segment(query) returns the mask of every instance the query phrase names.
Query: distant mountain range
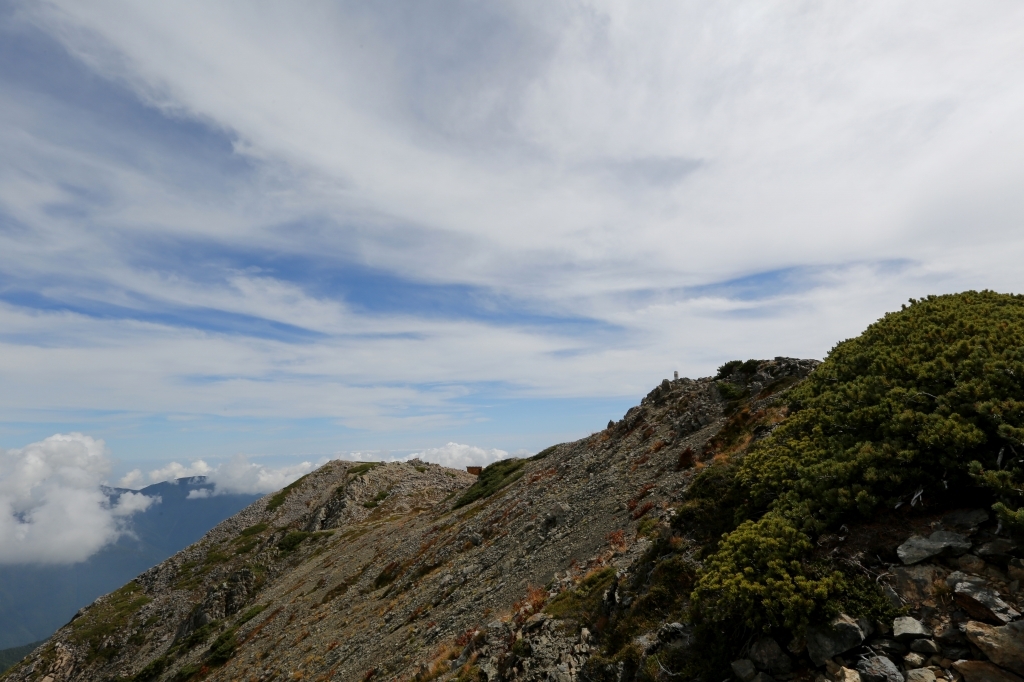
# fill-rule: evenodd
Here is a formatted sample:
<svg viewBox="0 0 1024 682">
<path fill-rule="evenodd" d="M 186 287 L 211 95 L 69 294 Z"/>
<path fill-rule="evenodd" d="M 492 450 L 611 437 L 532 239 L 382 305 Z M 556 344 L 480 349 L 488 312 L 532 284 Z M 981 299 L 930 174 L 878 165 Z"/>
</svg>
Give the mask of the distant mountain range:
<svg viewBox="0 0 1024 682">
<path fill-rule="evenodd" d="M 203 477 L 192 477 L 151 485 L 141 490 L 146 496 L 160 496 L 161 502 L 133 516 L 131 522 L 135 537 L 124 536 L 86 561 L 70 565 L 28 565 L 0 566 L 0 650 L 45 640 L 80 609 L 201 538 L 209 530 L 262 496 L 253 494 L 227 494 L 187 499 L 190 492 L 200 490 L 212 491 L 214 486 Z M 111 496 L 119 495 L 124 489 L 106 489 Z"/>
</svg>

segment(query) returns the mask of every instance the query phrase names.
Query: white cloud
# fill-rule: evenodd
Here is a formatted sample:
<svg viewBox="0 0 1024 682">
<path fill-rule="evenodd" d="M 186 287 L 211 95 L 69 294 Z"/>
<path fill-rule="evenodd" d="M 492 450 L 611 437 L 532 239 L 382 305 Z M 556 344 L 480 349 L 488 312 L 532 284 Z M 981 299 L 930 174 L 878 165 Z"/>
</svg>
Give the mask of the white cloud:
<svg viewBox="0 0 1024 682">
<path fill-rule="evenodd" d="M 173 461 L 164 467 L 150 471 L 148 475 L 151 483 L 168 482 L 173 482 L 180 478 L 199 476 L 206 476 L 215 470 L 215 469 L 202 460 L 198 459 L 193 461 L 187 466 L 181 464 L 176 461 Z"/>
<path fill-rule="evenodd" d="M 129 530 L 126 521 L 133 514 L 144 510 L 161 500 L 136 493 L 122 493 L 112 505 L 100 487 L 111 466 L 104 442 L 79 433 L 56 435 L 18 449 L 0 450 L 0 564 L 33 563 L 71 563 L 82 561 Z"/>
<path fill-rule="evenodd" d="M 214 494 L 227 494 L 238 493 L 253 494 L 274 492 L 314 469 L 316 465 L 308 461 L 275 468 L 252 462 L 243 455 L 236 455 L 226 462 L 213 466 L 200 459 L 195 460 L 186 466 L 174 461 L 166 466 L 149 472 L 148 477 L 152 482 L 173 481 L 184 477 L 205 476 L 208 483 L 214 483 Z M 211 496 L 210 490 L 191 490 L 187 499 L 198 499 Z"/>
<path fill-rule="evenodd" d="M 118 482 L 118 487 L 131 489 L 135 489 L 142 485 L 144 479 L 141 469 L 136 468 L 125 474 Z"/>
<path fill-rule="evenodd" d="M 315 468 L 313 463 L 306 461 L 293 465 L 273 468 L 251 462 L 244 455 L 237 455 L 228 461 L 220 465 L 208 475 L 208 480 L 214 483 L 217 494 L 232 493 L 267 493 L 279 490 Z"/>
<path fill-rule="evenodd" d="M 417 458 L 423 461 L 435 463 L 451 468 L 463 468 L 467 466 L 485 466 L 495 461 L 508 458 L 509 452 L 499 449 L 485 449 L 477 446 L 450 442 L 443 446 L 427 449 L 411 454 L 403 459 L 407 460 Z"/>
<path fill-rule="evenodd" d="M 117 503 L 111 508 L 115 516 L 126 517 L 138 512 L 144 511 L 154 504 L 160 503 L 163 499 L 159 496 L 148 496 L 141 493 L 130 492 L 126 492 L 119 495 Z"/>
</svg>

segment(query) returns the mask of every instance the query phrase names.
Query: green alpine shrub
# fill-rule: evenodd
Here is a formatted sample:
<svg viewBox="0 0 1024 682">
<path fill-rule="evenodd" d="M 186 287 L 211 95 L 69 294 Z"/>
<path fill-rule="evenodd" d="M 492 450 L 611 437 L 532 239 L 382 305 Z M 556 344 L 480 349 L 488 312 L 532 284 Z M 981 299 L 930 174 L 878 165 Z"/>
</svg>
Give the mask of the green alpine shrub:
<svg viewBox="0 0 1024 682">
<path fill-rule="evenodd" d="M 790 394 L 791 416 L 741 459 L 726 490 L 742 491 L 734 520 L 747 519 L 726 535 L 708 561 L 693 594 L 694 614 L 708 622 L 742 621 L 748 628 L 765 629 L 781 626 L 798 630 L 850 599 L 855 587 L 839 573 L 809 564 L 813 537 L 846 521 L 867 518 L 879 510 L 941 496 L 947 490 L 981 485 L 997 501 L 993 508 L 1005 525 L 1024 531 L 1024 297 L 974 291 L 917 300 L 874 323 L 859 337 L 837 344 L 825 362 Z M 696 519 L 722 507 L 698 494 L 684 514 Z M 867 597 L 858 601 L 866 609 L 882 603 Z"/>
</svg>

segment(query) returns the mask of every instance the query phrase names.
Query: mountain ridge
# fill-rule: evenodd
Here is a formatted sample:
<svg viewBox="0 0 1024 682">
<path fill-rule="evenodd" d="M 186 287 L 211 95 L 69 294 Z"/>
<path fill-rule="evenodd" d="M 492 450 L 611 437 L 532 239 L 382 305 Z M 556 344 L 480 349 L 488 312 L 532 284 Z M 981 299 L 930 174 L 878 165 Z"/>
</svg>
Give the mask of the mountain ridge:
<svg viewBox="0 0 1024 682">
<path fill-rule="evenodd" d="M 528 460 L 518 460 L 484 496 L 456 508 L 457 500 L 486 479 L 424 463 L 329 463 L 279 493 L 262 498 L 206 534 L 201 541 L 141 575 L 120 593 L 88 609 L 9 675 L 7 679 L 144 679 L 232 678 L 241 660 L 280 672 L 293 665 L 294 650 L 260 658 L 239 653 L 253 646 L 285 641 L 281 621 L 300 623 L 295 637 L 325 652 L 304 664 L 349 680 L 373 668 L 383 677 L 414 676 L 418 665 L 429 663 L 441 642 L 457 640 L 546 586 L 568 588 L 584 568 L 633 562 L 651 542 L 647 535 L 669 518 L 669 503 L 694 475 L 700 452 L 724 424 L 726 403 L 715 379 L 665 381 L 612 427 L 578 442 L 555 446 Z M 818 363 L 781 358 L 765 363 L 746 389 L 760 406 L 783 390 L 803 377 Z M 90 610 L 119 625 L 91 638 Z M 316 624 L 330 618 L 337 638 Z"/>
<path fill-rule="evenodd" d="M 3 677 L 12 681 L 116 680 L 122 682 L 225 680 L 556 680 L 568 682 L 738 679 L 748 682 L 1024 682 L 1024 466 L 1024 328 L 1024 297 L 968 292 L 916 301 L 835 347 L 824 363 L 787 358 L 726 362 L 714 378 L 664 380 L 621 419 L 585 438 L 489 465 L 477 476 L 417 461 L 384 463 L 331 462 L 220 524 L 192 545 L 89 607 Z"/>
</svg>

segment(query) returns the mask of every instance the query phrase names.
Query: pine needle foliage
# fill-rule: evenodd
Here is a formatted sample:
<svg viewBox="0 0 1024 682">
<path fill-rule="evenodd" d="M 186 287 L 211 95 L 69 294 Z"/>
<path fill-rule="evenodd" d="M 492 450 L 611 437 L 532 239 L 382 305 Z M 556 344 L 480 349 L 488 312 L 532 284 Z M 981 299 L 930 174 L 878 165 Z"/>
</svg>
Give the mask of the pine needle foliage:
<svg viewBox="0 0 1024 682">
<path fill-rule="evenodd" d="M 708 561 L 693 594 L 695 614 L 707 622 L 741 622 L 752 629 L 804 629 L 810 620 L 835 610 L 852 588 L 839 573 L 812 568 L 808 560 L 815 536 L 846 521 L 868 518 L 880 509 L 963 486 L 981 485 L 998 501 L 993 507 L 1005 524 L 1024 532 L 1024 297 L 984 291 L 918 299 L 871 325 L 861 336 L 837 344 L 823 364 L 790 394 L 790 417 L 727 473 L 731 481 L 709 486 L 741 491 L 745 498 L 732 521 L 738 525 L 725 535 Z"/>
</svg>

